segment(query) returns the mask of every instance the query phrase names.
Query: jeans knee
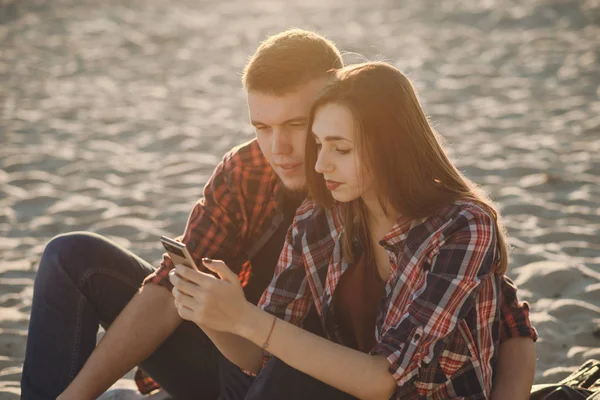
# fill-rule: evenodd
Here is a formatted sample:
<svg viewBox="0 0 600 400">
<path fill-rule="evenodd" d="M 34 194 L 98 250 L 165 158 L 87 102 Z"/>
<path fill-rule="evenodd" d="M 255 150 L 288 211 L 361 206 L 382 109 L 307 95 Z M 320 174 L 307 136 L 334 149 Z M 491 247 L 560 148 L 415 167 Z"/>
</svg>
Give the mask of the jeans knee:
<svg viewBox="0 0 600 400">
<path fill-rule="evenodd" d="M 80 264 L 71 258 L 76 254 L 80 253 L 85 243 L 95 239 L 95 235 L 85 232 L 71 232 L 56 236 L 47 243 L 41 258 L 36 276 L 36 282 L 41 281 L 47 282 L 51 280 L 52 275 L 60 271 L 61 273 L 72 264 Z"/>
</svg>

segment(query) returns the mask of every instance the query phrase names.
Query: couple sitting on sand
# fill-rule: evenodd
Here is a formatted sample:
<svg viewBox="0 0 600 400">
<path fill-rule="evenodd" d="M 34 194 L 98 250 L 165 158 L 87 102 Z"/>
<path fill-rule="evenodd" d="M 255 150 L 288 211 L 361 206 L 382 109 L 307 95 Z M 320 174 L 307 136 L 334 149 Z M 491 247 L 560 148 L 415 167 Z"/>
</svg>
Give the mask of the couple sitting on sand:
<svg viewBox="0 0 600 400">
<path fill-rule="evenodd" d="M 245 68 L 243 79 L 256 139 L 231 150 L 218 165 L 190 215 L 182 240 L 203 272 L 173 263 L 167 254 L 157 271 L 142 259 L 102 237 L 89 233 L 72 233 L 56 237 L 46 246 L 36 279 L 22 383 L 22 399 L 95 399 L 136 364 L 147 374 L 137 382 L 142 389 L 156 382 L 175 399 L 451 399 L 528 399 L 534 372 L 536 333 L 529 322 L 527 305 L 518 302 L 515 287 L 505 275 L 508 257 L 505 231 L 495 205 L 449 161 L 407 78 L 391 65 L 375 62 L 343 67 L 339 51 L 331 42 L 312 32 L 291 29 L 263 41 Z M 96 348 L 98 324 L 110 329 Z"/>
</svg>

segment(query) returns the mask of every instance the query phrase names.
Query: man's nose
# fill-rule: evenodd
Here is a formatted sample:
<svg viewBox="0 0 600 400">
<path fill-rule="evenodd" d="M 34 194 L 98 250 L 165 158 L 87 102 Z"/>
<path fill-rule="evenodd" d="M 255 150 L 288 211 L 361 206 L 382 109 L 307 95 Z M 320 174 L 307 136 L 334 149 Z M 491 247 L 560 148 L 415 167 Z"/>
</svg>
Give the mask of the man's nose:
<svg viewBox="0 0 600 400">
<path fill-rule="evenodd" d="M 293 147 L 289 137 L 283 130 L 278 128 L 273 130 L 272 138 L 271 149 L 272 154 L 278 155 L 282 155 L 289 154 L 293 152 Z"/>
</svg>

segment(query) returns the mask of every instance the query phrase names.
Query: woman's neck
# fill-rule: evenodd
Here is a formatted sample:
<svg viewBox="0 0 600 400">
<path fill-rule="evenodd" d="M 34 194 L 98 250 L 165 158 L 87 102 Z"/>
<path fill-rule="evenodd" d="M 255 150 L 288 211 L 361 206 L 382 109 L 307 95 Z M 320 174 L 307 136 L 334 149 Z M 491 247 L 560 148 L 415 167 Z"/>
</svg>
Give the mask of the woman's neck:
<svg viewBox="0 0 600 400">
<path fill-rule="evenodd" d="M 386 209 L 383 208 L 379 199 L 375 196 L 363 196 L 362 198 L 367 210 L 369 229 L 375 240 L 380 240 L 392 227 L 400 215 L 398 212 L 389 207 Z"/>
</svg>

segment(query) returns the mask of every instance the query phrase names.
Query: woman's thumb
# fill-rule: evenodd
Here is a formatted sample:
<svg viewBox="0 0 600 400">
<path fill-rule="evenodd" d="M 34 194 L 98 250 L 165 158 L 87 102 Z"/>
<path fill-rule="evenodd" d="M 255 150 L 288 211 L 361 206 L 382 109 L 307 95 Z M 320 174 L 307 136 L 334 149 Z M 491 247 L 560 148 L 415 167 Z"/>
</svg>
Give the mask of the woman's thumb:
<svg viewBox="0 0 600 400">
<path fill-rule="evenodd" d="M 205 267 L 211 271 L 217 274 L 222 280 L 229 281 L 234 281 L 238 280 L 237 275 L 232 272 L 223 261 L 217 260 L 213 260 L 209 258 L 203 258 L 202 261 Z"/>
</svg>

